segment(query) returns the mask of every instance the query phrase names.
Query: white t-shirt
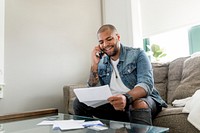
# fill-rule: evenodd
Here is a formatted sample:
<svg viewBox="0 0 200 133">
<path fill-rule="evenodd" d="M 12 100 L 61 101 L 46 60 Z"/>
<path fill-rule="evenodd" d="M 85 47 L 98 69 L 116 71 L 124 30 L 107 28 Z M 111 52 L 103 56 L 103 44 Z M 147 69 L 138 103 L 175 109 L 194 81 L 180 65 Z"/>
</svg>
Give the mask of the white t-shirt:
<svg viewBox="0 0 200 133">
<path fill-rule="evenodd" d="M 118 59 L 115 61 L 111 59 L 111 62 L 113 67 L 113 71 L 111 77 L 110 88 L 113 95 L 119 94 L 123 94 L 129 91 L 131 90 L 125 86 L 122 81 L 120 77 L 118 69 L 117 70 L 117 65 L 119 61 L 119 59 Z"/>
</svg>

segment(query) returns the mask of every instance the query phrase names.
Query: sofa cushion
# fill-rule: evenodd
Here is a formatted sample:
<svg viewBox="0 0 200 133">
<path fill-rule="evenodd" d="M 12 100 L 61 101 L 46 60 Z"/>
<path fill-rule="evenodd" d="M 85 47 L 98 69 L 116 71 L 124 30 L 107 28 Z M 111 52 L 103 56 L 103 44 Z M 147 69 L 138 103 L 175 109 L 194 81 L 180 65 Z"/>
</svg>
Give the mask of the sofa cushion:
<svg viewBox="0 0 200 133">
<path fill-rule="evenodd" d="M 170 106 L 167 107 L 169 108 L 164 108 L 157 116 L 153 121 L 153 124 L 154 126 L 165 127 L 169 128 L 170 133 L 199 133 L 199 132 L 192 124 L 187 121 L 188 114 L 182 112 L 183 107 L 179 107 L 177 108 Z M 184 128 L 184 132 L 183 130 Z"/>
<path fill-rule="evenodd" d="M 195 55 L 196 56 L 191 56 L 191 57 L 184 61 L 183 70 L 182 74 L 182 78 L 179 86 L 177 87 L 173 97 L 173 100 L 178 99 L 182 99 L 187 97 L 191 97 L 195 92 L 195 91 L 199 89 L 200 85 L 200 53 L 199 56 Z"/>
<path fill-rule="evenodd" d="M 181 57 L 179 58 L 178 58 L 172 61 L 169 66 L 168 77 L 168 82 L 167 101 L 168 104 L 171 104 L 173 100 L 173 95 L 176 89 L 180 83 L 182 75 L 183 64 L 186 59 L 190 57 Z"/>
<path fill-rule="evenodd" d="M 195 91 L 199 89 L 200 85 L 200 54 L 198 55 L 192 56 L 186 60 L 184 62 L 182 76 L 182 78 L 179 86 L 177 87 L 173 97 L 173 100 L 177 99 L 181 99 L 192 96 L 195 92 Z"/>
<path fill-rule="evenodd" d="M 154 84 L 156 88 L 160 94 L 160 95 L 163 99 L 164 100 L 166 101 L 167 99 L 167 85 L 168 73 L 168 69 L 169 63 L 152 63 L 153 70 L 154 80 Z"/>
</svg>

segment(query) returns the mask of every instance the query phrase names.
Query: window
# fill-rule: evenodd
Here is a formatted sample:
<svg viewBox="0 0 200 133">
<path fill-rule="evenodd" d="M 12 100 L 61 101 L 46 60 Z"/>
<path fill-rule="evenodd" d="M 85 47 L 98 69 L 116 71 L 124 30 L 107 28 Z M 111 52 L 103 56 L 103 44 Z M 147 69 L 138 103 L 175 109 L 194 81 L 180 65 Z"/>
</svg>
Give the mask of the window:
<svg viewBox="0 0 200 133">
<path fill-rule="evenodd" d="M 147 51 L 148 51 L 148 49 L 146 45 L 150 45 L 155 44 L 159 45 L 164 50 L 167 55 L 167 56 L 162 59 L 164 61 L 171 61 L 177 58 L 182 57 L 188 56 L 196 52 L 200 51 L 200 44 L 199 46 L 200 37 L 199 39 L 200 33 L 200 25 L 196 25 L 198 26 L 189 26 L 174 30 L 173 30 L 155 35 L 152 36 L 147 39 L 144 39 L 144 50 Z"/>
<path fill-rule="evenodd" d="M 200 38 L 200 25 L 196 25 L 198 26 L 195 26 L 190 29 L 189 30 L 189 40 L 190 54 L 192 54 L 196 52 L 200 51 L 200 44 L 199 46 Z"/>
<path fill-rule="evenodd" d="M 155 44 L 159 45 L 160 47 L 164 49 L 164 50 L 167 55 L 168 56 L 162 57 L 164 58 L 162 60 L 166 61 L 170 61 L 179 57 L 189 56 L 189 46 L 188 35 L 188 31 L 190 27 L 185 27 L 183 28 L 174 30 L 162 33 L 149 37 L 149 43 L 150 45 Z"/>
<path fill-rule="evenodd" d="M 200 50 L 200 44 L 199 46 L 191 44 L 192 41 L 198 42 L 200 41 L 199 37 L 200 31 L 198 35 L 195 32 L 195 39 L 192 37 L 194 37 L 193 33 L 192 33 L 188 35 L 189 30 L 191 27 L 191 25 L 199 24 L 200 20 L 200 15 L 196 12 L 200 11 L 199 5 L 200 1 L 196 0 L 185 1 L 179 0 L 173 1 L 175 0 L 167 0 L 163 1 L 155 0 L 140 0 L 140 12 L 141 20 L 142 38 L 148 38 L 150 44 L 157 44 L 161 47 L 165 49 L 167 56 L 161 59 L 170 60 L 172 60 L 179 57 L 186 56 L 193 53 L 194 52 L 198 51 L 199 48 Z M 138 19 L 133 19 L 136 20 Z M 148 42 L 143 42 L 146 43 Z M 144 49 L 146 48 L 145 46 Z"/>
</svg>

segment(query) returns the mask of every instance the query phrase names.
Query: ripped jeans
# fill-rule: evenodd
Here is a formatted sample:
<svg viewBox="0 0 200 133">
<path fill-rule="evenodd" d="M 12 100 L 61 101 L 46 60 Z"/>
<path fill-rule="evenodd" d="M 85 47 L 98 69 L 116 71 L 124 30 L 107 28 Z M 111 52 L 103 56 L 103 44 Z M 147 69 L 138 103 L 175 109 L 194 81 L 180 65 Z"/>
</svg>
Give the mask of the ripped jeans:
<svg viewBox="0 0 200 133">
<path fill-rule="evenodd" d="M 74 102 L 73 107 L 75 115 L 91 117 L 96 117 L 101 119 L 105 119 L 119 121 L 135 123 L 141 124 L 152 125 L 152 119 L 161 111 L 162 107 L 157 104 L 149 95 L 147 98 L 140 98 L 148 104 L 149 108 L 145 109 L 130 109 L 125 111 L 121 111 L 115 110 L 113 106 L 109 103 L 99 106 L 95 108 L 88 106 L 83 103 L 79 102 L 80 101 L 76 98 Z"/>
</svg>

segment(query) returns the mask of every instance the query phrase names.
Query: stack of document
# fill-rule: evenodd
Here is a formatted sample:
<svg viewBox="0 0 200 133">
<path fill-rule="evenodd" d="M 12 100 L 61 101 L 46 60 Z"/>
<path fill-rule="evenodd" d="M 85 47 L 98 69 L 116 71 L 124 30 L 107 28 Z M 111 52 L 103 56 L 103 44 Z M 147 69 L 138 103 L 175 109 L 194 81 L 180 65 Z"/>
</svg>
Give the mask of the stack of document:
<svg viewBox="0 0 200 133">
<path fill-rule="evenodd" d="M 74 92 L 80 102 L 82 102 L 89 106 L 93 107 L 97 107 L 104 104 L 108 102 L 107 99 L 111 96 L 112 96 L 111 90 L 110 89 L 108 85 L 104 85 L 106 86 L 93 87 L 87 88 L 80 88 L 74 89 Z"/>
<path fill-rule="evenodd" d="M 53 125 L 53 129 L 68 130 L 77 129 L 86 128 L 84 127 L 100 126 L 104 126 L 104 124 L 100 121 L 99 120 L 95 121 L 89 121 L 85 122 L 85 120 L 76 120 L 70 119 L 72 120 L 54 120 L 56 121 L 45 120 L 37 124 L 37 125 L 42 126 Z"/>
</svg>

